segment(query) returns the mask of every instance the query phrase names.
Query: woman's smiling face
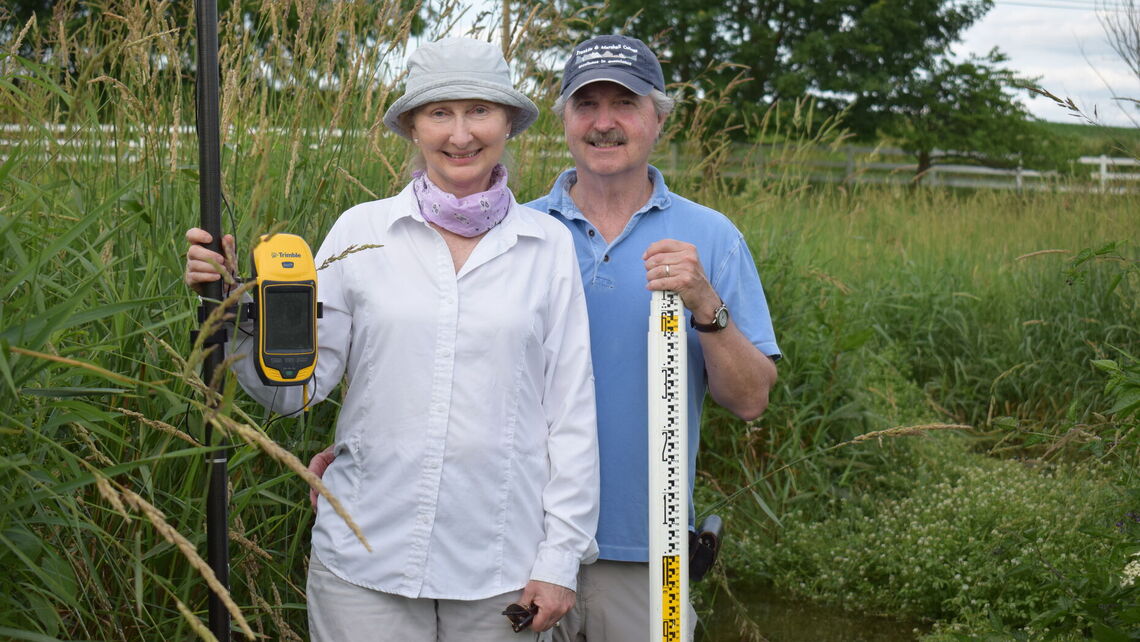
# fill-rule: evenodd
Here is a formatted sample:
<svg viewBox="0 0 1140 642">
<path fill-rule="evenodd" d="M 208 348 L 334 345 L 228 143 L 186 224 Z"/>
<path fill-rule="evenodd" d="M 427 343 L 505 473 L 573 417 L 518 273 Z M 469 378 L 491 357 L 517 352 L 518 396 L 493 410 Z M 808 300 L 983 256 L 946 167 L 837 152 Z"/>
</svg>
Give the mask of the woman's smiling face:
<svg viewBox="0 0 1140 642">
<path fill-rule="evenodd" d="M 410 134 L 425 159 L 427 175 L 439 188 L 457 197 L 462 197 L 488 189 L 492 170 L 500 161 L 512 126 L 508 108 L 496 103 L 483 100 L 450 100 L 426 104 L 416 109 L 411 122 Z"/>
</svg>

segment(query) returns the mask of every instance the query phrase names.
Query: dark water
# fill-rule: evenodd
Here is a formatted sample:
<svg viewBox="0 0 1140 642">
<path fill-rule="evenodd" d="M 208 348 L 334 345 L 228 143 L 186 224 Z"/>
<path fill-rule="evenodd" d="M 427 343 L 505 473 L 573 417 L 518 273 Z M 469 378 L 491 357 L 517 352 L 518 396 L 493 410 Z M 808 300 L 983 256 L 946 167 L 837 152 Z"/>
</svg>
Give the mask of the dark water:
<svg viewBox="0 0 1140 642">
<path fill-rule="evenodd" d="M 748 615 L 757 626 L 761 635 L 770 642 L 911 642 L 917 639 L 918 635 L 929 631 L 929 627 L 921 623 L 901 621 L 891 618 L 861 614 L 826 605 L 786 599 L 766 588 L 734 587 L 733 592 L 739 600 L 747 606 Z M 735 621 L 734 610 L 725 599 L 718 599 L 711 616 L 703 617 L 697 631 L 697 642 L 737 642 L 749 638 L 741 633 L 740 625 Z"/>
</svg>

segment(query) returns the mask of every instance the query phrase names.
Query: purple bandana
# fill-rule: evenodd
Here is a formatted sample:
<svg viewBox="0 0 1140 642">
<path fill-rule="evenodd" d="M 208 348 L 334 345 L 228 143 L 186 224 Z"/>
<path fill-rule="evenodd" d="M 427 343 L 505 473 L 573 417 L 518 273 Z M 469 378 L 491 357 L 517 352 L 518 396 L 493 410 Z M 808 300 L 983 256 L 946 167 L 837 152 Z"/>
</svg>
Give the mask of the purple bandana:
<svg viewBox="0 0 1140 642">
<path fill-rule="evenodd" d="M 491 171 L 492 187 L 488 190 L 460 198 L 444 191 L 431 181 L 423 169 L 413 173 L 413 188 L 421 213 L 426 220 L 459 235 L 470 238 L 484 233 L 500 223 L 508 212 L 511 201 L 511 194 L 507 184 L 507 170 L 502 164 L 497 164 Z"/>
</svg>

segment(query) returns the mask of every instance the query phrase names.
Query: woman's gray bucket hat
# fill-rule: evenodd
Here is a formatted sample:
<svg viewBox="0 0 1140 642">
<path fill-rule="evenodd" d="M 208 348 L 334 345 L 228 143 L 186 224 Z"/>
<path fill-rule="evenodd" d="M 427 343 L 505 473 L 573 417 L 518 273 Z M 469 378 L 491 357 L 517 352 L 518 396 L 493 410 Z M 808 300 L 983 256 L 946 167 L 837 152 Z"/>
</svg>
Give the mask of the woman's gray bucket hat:
<svg viewBox="0 0 1140 642">
<path fill-rule="evenodd" d="M 509 77 L 509 68 L 498 47 L 487 42 L 464 38 L 445 38 L 418 48 L 409 58 L 405 92 L 386 112 L 383 120 L 386 126 L 400 136 L 410 139 L 410 133 L 400 124 L 399 115 L 429 103 L 450 100 L 480 99 L 516 108 L 509 138 L 524 132 L 538 117 L 538 108 L 529 98 L 514 88 Z"/>
</svg>

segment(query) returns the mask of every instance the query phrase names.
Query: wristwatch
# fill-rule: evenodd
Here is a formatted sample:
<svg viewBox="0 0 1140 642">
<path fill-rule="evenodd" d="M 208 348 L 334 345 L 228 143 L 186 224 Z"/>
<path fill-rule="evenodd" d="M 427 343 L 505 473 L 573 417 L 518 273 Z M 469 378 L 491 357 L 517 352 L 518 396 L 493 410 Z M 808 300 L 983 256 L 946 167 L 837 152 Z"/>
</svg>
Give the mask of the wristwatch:
<svg viewBox="0 0 1140 642">
<path fill-rule="evenodd" d="M 724 329 L 728 326 L 729 314 L 727 307 L 722 300 L 720 306 L 713 312 L 713 322 L 706 324 L 696 322 L 694 314 L 690 316 L 690 325 L 699 332 L 716 332 Z"/>
</svg>

